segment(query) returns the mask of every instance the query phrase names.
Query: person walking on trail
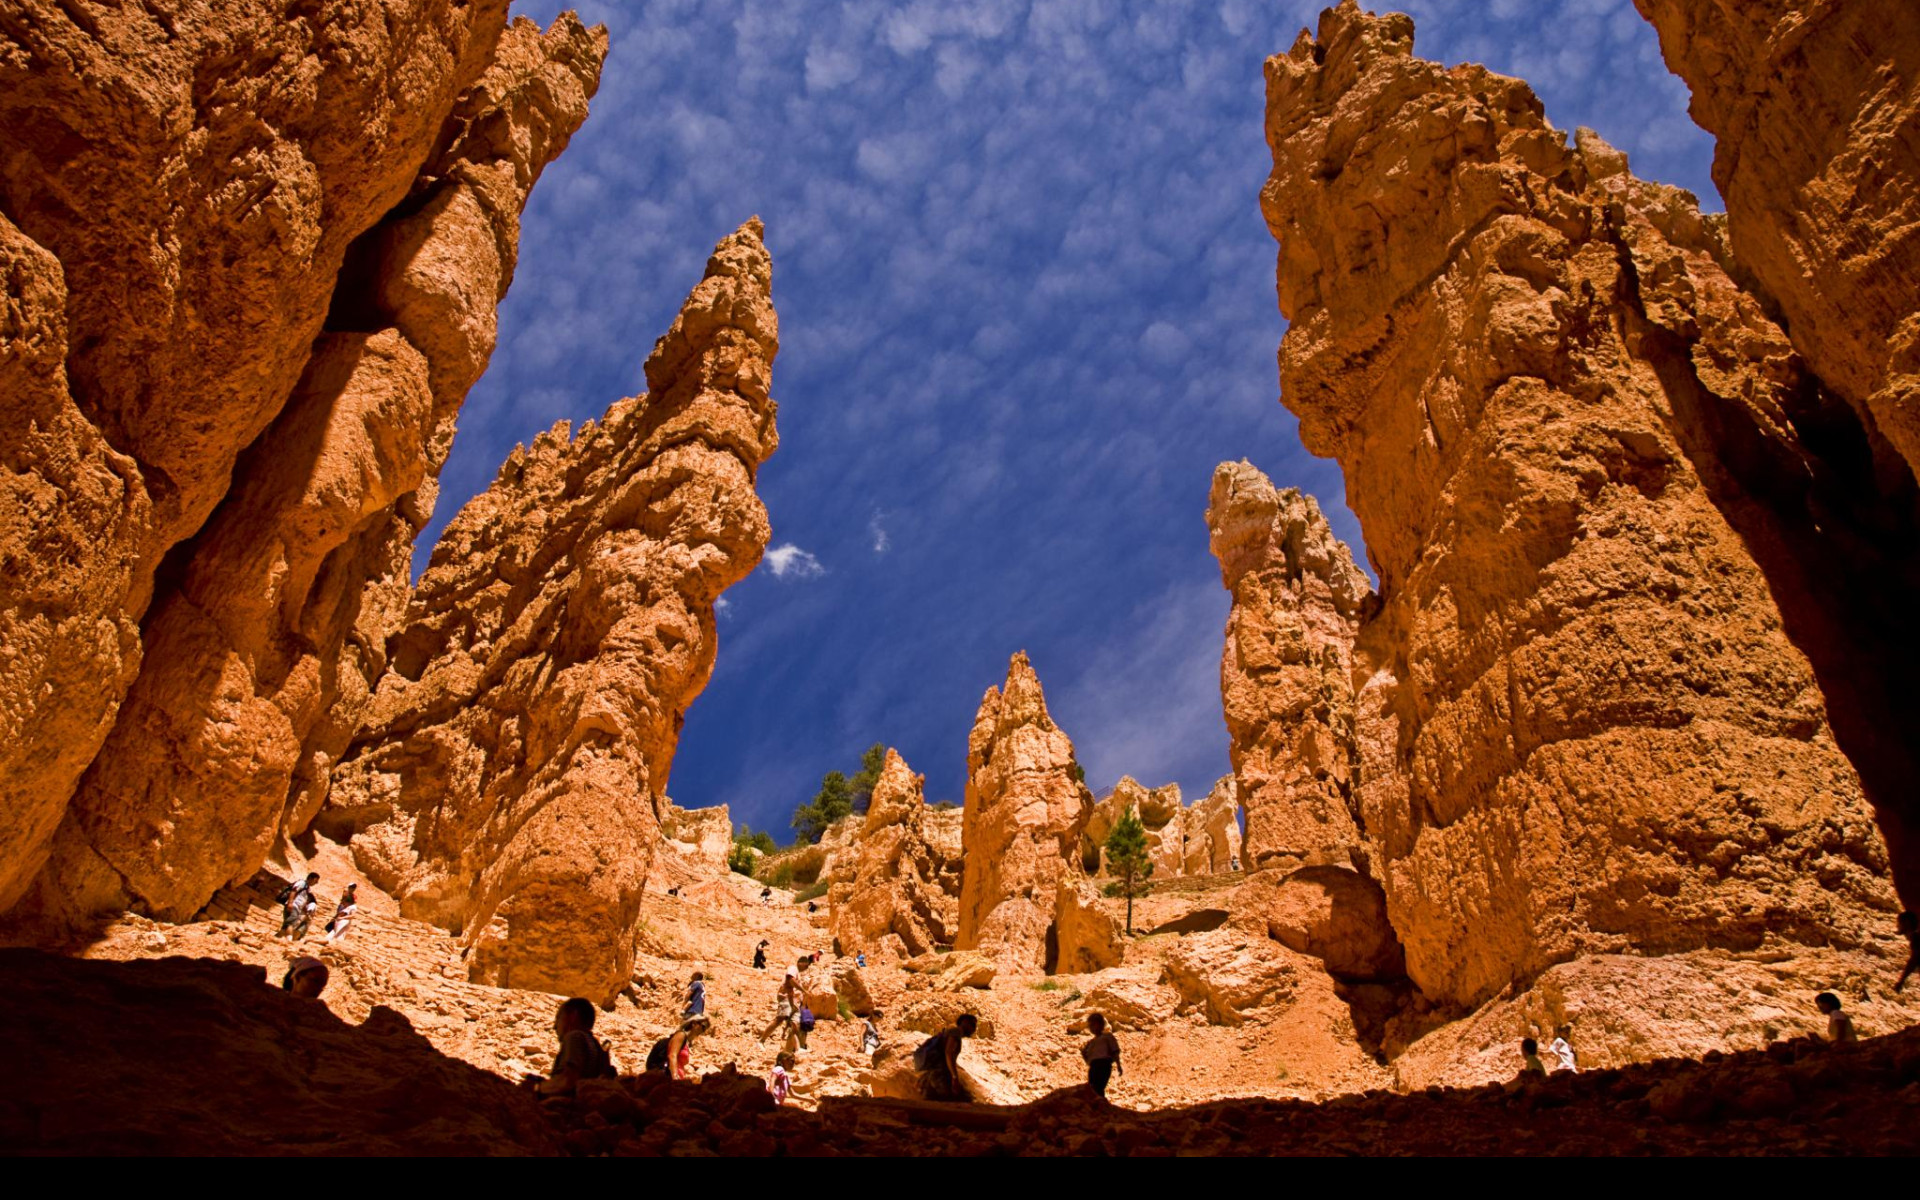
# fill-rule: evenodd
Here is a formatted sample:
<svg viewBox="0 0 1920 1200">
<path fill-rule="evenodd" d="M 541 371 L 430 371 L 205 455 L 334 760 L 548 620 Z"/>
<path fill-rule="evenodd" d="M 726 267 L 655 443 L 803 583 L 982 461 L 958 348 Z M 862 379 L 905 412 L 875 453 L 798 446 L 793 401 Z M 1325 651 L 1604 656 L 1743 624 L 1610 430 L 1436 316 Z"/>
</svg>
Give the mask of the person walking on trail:
<svg viewBox="0 0 1920 1200">
<path fill-rule="evenodd" d="M 1539 1056 L 1539 1046 L 1534 1038 L 1529 1037 L 1522 1040 L 1520 1048 L 1523 1056 L 1522 1077 L 1531 1076 L 1544 1076 L 1546 1072 L 1545 1066 Z"/>
<path fill-rule="evenodd" d="M 772 896 L 772 890 L 770 886 L 764 886 L 760 895 L 760 902 L 763 906 L 767 906 L 771 904 Z"/>
<path fill-rule="evenodd" d="M 1858 1033 L 1850 1016 L 1844 1010 L 1838 997 L 1833 992 L 1822 992 L 1814 998 L 1817 1009 L 1827 1017 L 1827 1040 L 1833 1044 L 1855 1044 L 1858 1040 Z"/>
<path fill-rule="evenodd" d="M 288 884 L 275 898 L 283 905 L 283 923 L 275 937 L 291 937 L 295 940 L 304 939 L 312 913 L 318 904 L 312 892 L 320 878 L 319 874 L 310 872 L 303 881 Z"/>
<path fill-rule="evenodd" d="M 969 1013 L 960 1015 L 953 1024 L 925 1041 L 914 1051 L 913 1064 L 921 1079 L 924 1093 L 929 1100 L 966 1101 L 972 1099 L 959 1084 L 958 1059 L 964 1040 L 973 1036 L 977 1028 L 977 1019 Z"/>
<path fill-rule="evenodd" d="M 1082 1047 L 1081 1054 L 1088 1067 L 1088 1085 L 1101 1097 L 1105 1097 L 1115 1068 L 1121 1068 L 1119 1043 L 1108 1027 L 1104 1014 L 1094 1013 L 1088 1017 L 1087 1026 L 1091 1037 Z"/>
<path fill-rule="evenodd" d="M 1909 954 L 1905 965 L 1892 989 L 1895 993 L 1900 992 L 1908 978 L 1920 967 L 1920 916 L 1911 910 L 1900 913 L 1896 920 L 1897 931 L 1906 938 L 1909 944 Z"/>
<path fill-rule="evenodd" d="M 792 1053 L 783 1051 L 778 1054 L 766 1088 L 772 1096 L 776 1105 L 783 1105 L 790 1094 L 792 1085 L 792 1076 L 797 1060 Z"/>
<path fill-rule="evenodd" d="M 555 1013 L 554 1030 L 560 1044 L 551 1073 L 546 1077 L 531 1074 L 523 1077 L 522 1084 L 541 1096 L 572 1096 L 580 1080 L 614 1078 L 616 1074 L 610 1055 L 592 1032 L 597 1014 L 593 1004 L 583 997 L 573 997 L 563 1002 Z"/>
<path fill-rule="evenodd" d="M 877 1055 L 882 1043 L 877 1027 L 877 1021 L 883 1015 L 879 1009 L 871 1009 L 864 1019 L 862 1034 L 862 1052 L 870 1057 Z"/>
<path fill-rule="evenodd" d="M 755 970 L 765 970 L 767 951 L 769 943 L 766 939 L 762 939 L 755 948 L 752 965 Z"/>
<path fill-rule="evenodd" d="M 774 1020 L 761 1035 L 762 1040 L 783 1027 L 786 1031 L 786 1039 L 790 1049 L 796 1044 L 800 1052 L 807 1051 L 807 1035 L 811 1029 L 811 1022 L 801 1020 L 804 1007 L 804 989 L 801 973 L 811 965 L 810 956 L 802 955 L 786 971 L 776 997 L 776 1010 Z"/>
<path fill-rule="evenodd" d="M 325 927 L 326 939 L 329 944 L 336 944 L 345 938 L 351 927 L 357 910 L 357 883 L 350 882 L 337 905 L 336 910 Z"/>
<path fill-rule="evenodd" d="M 704 972 L 696 971 L 692 976 L 687 990 L 682 1019 L 704 1016 L 706 999 L 705 994 Z"/>
<path fill-rule="evenodd" d="M 1562 1024 L 1556 1028 L 1554 1038 L 1549 1042 L 1548 1049 L 1555 1057 L 1558 1063 L 1557 1070 L 1561 1071 L 1577 1073 L 1578 1069 L 1574 1052 L 1569 1040 L 1571 1031 L 1570 1025 Z"/>
<path fill-rule="evenodd" d="M 294 995 L 310 999 L 318 999 L 326 987 L 330 973 L 326 965 L 319 959 L 309 956 L 302 956 L 292 960 L 281 984 L 282 988 Z"/>
<path fill-rule="evenodd" d="M 655 1042 L 649 1053 L 646 1063 L 646 1071 L 665 1070 L 673 1081 L 690 1079 L 689 1066 L 693 1041 L 710 1031 L 710 1021 L 702 1015 L 686 1019 L 675 1031 Z"/>
</svg>

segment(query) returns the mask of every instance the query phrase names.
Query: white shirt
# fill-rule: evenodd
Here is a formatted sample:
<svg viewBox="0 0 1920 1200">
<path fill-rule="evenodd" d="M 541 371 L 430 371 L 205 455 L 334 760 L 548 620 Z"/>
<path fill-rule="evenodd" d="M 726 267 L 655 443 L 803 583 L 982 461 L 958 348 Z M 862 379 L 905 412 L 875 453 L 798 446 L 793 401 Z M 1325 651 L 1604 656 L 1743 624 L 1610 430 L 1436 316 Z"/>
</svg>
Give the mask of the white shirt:
<svg viewBox="0 0 1920 1200">
<path fill-rule="evenodd" d="M 1577 1072 L 1577 1068 L 1574 1053 L 1570 1045 L 1564 1038 L 1557 1037 L 1549 1043 L 1548 1050 L 1558 1058 L 1561 1070 Z"/>
</svg>

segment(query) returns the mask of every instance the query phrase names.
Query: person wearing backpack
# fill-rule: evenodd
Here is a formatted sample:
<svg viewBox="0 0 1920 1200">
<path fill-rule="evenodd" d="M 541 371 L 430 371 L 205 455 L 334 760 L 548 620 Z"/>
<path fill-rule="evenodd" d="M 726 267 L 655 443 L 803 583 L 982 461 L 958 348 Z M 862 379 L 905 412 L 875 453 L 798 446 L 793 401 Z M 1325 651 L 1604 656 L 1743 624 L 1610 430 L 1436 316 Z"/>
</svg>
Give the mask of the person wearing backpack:
<svg viewBox="0 0 1920 1200">
<path fill-rule="evenodd" d="M 616 1076 L 610 1055 L 592 1032 L 597 1014 L 591 1002 L 581 996 L 565 1000 L 556 1013 L 554 1029 L 560 1043 L 551 1074 L 544 1078 L 534 1074 L 524 1077 L 522 1083 L 540 1096 L 572 1095 L 580 1080 L 611 1078 Z"/>
<path fill-rule="evenodd" d="M 913 1057 L 913 1064 L 921 1079 L 923 1091 L 929 1100 L 966 1101 L 971 1099 L 959 1084 L 958 1059 L 964 1039 L 972 1037 L 977 1029 L 977 1020 L 971 1013 L 960 1015 L 951 1026 L 930 1037 L 917 1048 Z"/>
<path fill-rule="evenodd" d="M 312 913 L 318 904 L 312 892 L 320 878 L 319 874 L 310 872 L 303 881 L 289 884 L 278 893 L 276 900 L 283 905 L 283 923 L 275 937 L 291 937 L 295 940 L 304 939 Z"/>
<path fill-rule="evenodd" d="M 776 1012 L 773 1021 L 760 1035 L 762 1040 L 784 1027 L 786 1031 L 787 1048 L 807 1051 L 806 1038 L 812 1027 L 810 1010 L 805 1010 L 803 986 L 801 972 L 811 967 L 811 956 L 801 955 L 793 966 L 787 969 L 776 997 Z M 802 1010 L 807 1012 L 808 1020 L 802 1029 L 800 1022 Z"/>
<path fill-rule="evenodd" d="M 685 1080 L 689 1078 L 688 1068 L 693 1040 L 709 1031 L 710 1023 L 704 1015 L 687 1019 L 671 1033 L 655 1042 L 649 1053 L 646 1063 L 646 1071 L 664 1070 L 673 1080 Z"/>
</svg>

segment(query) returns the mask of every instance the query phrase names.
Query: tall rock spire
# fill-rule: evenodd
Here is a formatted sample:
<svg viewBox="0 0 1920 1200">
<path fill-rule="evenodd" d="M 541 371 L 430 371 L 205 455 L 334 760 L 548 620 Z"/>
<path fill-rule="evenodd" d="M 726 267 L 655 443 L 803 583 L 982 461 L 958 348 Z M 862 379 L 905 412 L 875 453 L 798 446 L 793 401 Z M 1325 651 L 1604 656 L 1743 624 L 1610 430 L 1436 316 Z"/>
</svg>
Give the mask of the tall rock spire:
<svg viewBox="0 0 1920 1200">
<path fill-rule="evenodd" d="M 1857 776 L 1828 729 L 1824 697 L 1735 521 L 1755 502 L 1719 462 L 1722 451 L 1780 463 L 1785 481 L 1806 455 L 1790 419 L 1802 382 L 1787 338 L 1729 275 L 1718 229 L 1683 192 L 1633 179 L 1622 155 L 1585 131 L 1569 147 L 1525 84 L 1470 65 L 1450 69 L 1414 58 L 1409 17 L 1368 15 L 1348 1 L 1267 65 L 1267 135 L 1274 159 L 1262 206 L 1280 245 L 1281 393 L 1310 449 L 1339 459 L 1381 583 L 1382 608 L 1360 626 L 1358 812 L 1412 979 L 1432 997 L 1473 1004 L 1576 954 L 1663 953 L 1713 946 L 1860 944 L 1893 906 L 1886 853 Z"/>
<path fill-rule="evenodd" d="M 758 564 L 770 532 L 754 483 L 757 467 L 777 444 L 769 383 L 778 340 L 769 261 L 757 217 L 719 243 L 701 280 L 645 364 L 649 393 L 617 403 L 574 435 L 565 421 L 510 456 L 493 487 L 471 500 L 447 529 L 412 597 L 365 727 L 334 774 L 320 826 L 353 835 L 355 861 L 411 915 L 460 930 L 476 980 L 608 999 L 628 981 L 642 889 L 658 842 L 668 776 L 684 712 L 710 676 L 716 650 L 715 599 Z"/>
</svg>

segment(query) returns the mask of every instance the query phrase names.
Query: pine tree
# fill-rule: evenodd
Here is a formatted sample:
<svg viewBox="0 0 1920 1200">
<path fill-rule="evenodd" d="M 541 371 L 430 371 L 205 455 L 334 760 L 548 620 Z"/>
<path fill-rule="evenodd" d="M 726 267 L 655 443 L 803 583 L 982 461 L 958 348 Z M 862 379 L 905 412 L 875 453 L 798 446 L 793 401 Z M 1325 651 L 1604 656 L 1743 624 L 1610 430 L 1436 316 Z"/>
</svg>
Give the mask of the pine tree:
<svg viewBox="0 0 1920 1200">
<path fill-rule="evenodd" d="M 873 789 L 884 767 L 887 749 L 884 743 L 875 742 L 862 754 L 861 770 L 848 781 L 852 796 L 853 810 L 864 813 L 868 807 Z"/>
<path fill-rule="evenodd" d="M 1150 858 L 1146 829 L 1134 808 L 1130 806 L 1115 825 L 1104 844 L 1107 870 L 1118 878 L 1106 889 L 1108 895 L 1124 895 L 1127 899 L 1126 932 L 1131 937 L 1131 922 L 1134 897 L 1146 894 L 1154 866 Z"/>
</svg>

